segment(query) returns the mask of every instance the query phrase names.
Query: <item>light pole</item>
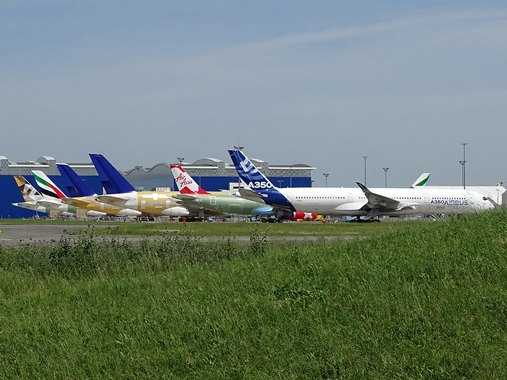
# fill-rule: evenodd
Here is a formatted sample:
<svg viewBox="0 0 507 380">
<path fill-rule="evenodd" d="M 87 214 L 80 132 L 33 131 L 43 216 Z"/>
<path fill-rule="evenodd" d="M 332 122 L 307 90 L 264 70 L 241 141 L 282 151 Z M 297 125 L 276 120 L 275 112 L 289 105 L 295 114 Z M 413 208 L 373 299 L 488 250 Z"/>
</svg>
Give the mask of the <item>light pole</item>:
<svg viewBox="0 0 507 380">
<path fill-rule="evenodd" d="M 367 156 L 363 156 L 364 160 L 364 186 L 366 186 L 367 178 L 367 166 L 366 164 Z"/>
<path fill-rule="evenodd" d="M 184 159 L 180 154 L 179 158 L 178 156 L 177 159 L 180 165 L 181 165 L 184 160 Z"/>
<path fill-rule="evenodd" d="M 387 188 L 387 173 L 389 169 L 389 167 L 385 167 L 383 168 L 385 175 L 385 188 Z"/>
<path fill-rule="evenodd" d="M 329 173 L 323 173 L 323 174 L 325 178 L 325 185 L 326 189 L 328 186 L 328 181 L 327 183 L 328 176 L 331 174 Z"/>
<path fill-rule="evenodd" d="M 465 188 L 465 177 L 466 171 L 465 167 L 466 163 L 466 157 L 465 152 L 467 143 L 466 142 L 461 144 L 462 146 L 463 144 L 463 160 L 460 160 L 459 162 L 462 166 L 462 184 L 464 190 Z"/>
</svg>

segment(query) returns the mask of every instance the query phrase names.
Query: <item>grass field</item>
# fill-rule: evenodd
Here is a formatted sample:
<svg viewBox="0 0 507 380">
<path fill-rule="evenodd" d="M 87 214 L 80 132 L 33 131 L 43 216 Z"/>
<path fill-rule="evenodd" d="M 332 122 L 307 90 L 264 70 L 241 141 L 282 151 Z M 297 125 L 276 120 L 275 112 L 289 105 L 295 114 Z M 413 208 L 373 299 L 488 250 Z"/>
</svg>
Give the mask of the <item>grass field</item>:
<svg viewBox="0 0 507 380">
<path fill-rule="evenodd" d="M 366 226 L 358 234 L 368 238 L 349 241 L 298 243 L 268 243 L 265 238 L 275 226 L 252 228 L 243 233 L 251 237 L 248 244 L 235 244 L 225 233 L 222 242 L 203 242 L 194 225 L 136 244 L 130 244 L 118 236 L 96 236 L 90 231 L 73 240 L 63 240 L 53 246 L 27 246 L 0 249 L 0 378 L 386 378 L 507 378 L 507 211 L 499 211 L 433 223 L 384 223 Z M 336 226 L 316 225 L 324 229 Z"/>
</svg>

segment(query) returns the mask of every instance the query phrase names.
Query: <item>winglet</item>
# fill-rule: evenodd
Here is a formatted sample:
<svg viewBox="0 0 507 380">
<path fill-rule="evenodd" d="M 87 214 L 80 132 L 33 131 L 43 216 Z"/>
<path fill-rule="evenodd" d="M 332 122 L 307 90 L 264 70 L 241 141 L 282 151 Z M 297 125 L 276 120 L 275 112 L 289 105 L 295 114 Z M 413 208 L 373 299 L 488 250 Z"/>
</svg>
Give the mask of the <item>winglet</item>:
<svg viewBox="0 0 507 380">
<path fill-rule="evenodd" d="M 368 194 L 372 192 L 366 187 L 366 186 L 359 182 L 356 182 L 356 183 L 360 188 L 363 192 L 363 193 Z"/>
<path fill-rule="evenodd" d="M 179 165 L 173 164 L 170 165 L 171 171 L 177 186 L 181 194 L 209 194 L 208 192 L 201 188 L 185 170 Z"/>
</svg>

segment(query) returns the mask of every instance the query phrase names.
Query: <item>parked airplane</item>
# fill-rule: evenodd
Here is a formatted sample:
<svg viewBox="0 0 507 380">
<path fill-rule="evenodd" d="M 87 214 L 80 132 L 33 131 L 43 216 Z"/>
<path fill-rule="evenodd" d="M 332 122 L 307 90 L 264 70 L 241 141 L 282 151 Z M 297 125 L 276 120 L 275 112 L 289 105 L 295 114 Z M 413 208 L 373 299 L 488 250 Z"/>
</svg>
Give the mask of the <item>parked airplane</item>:
<svg viewBox="0 0 507 380">
<path fill-rule="evenodd" d="M 220 192 L 208 192 L 201 188 L 185 170 L 179 165 L 172 164 L 170 168 L 180 193 L 181 194 L 173 196 L 182 201 L 184 206 L 190 209 L 198 207 L 205 209 L 203 210 L 219 211 L 223 213 L 247 215 L 252 215 L 269 216 L 273 215 L 273 207 L 262 202 L 239 197 L 228 193 Z M 323 220 L 323 218 L 315 213 L 308 213 L 296 211 L 286 217 L 286 219 L 311 221 L 312 220 Z"/>
<path fill-rule="evenodd" d="M 499 183 L 495 186 L 466 186 L 466 190 L 467 189 L 471 191 L 477 192 L 485 196 L 492 202 L 495 207 L 499 207 L 504 204 L 503 200 L 506 190 L 502 183 Z M 463 186 L 442 186 L 426 185 L 429 179 L 430 173 L 423 173 L 410 187 L 418 187 L 425 186 L 426 189 L 463 189 Z"/>
<path fill-rule="evenodd" d="M 76 214 L 80 214 L 79 210 L 82 210 L 82 214 L 88 216 L 104 216 L 107 214 L 103 211 L 97 210 L 94 208 L 90 208 L 78 206 L 69 202 L 68 204 L 63 202 L 69 199 L 64 192 L 43 172 L 39 170 L 32 170 L 32 173 L 42 193 L 58 202 L 63 206 L 69 208 L 76 209 Z M 86 206 L 85 201 L 81 205 Z M 78 200 L 75 201 L 78 203 Z"/>
<path fill-rule="evenodd" d="M 195 209 L 199 210 L 231 214 L 250 215 L 271 215 L 273 208 L 262 203 L 245 199 L 223 192 L 218 192 L 210 193 L 201 188 L 185 170 L 179 165 L 170 165 L 171 171 L 175 180 L 179 193 L 172 196 L 180 200 L 184 206 L 190 210 Z"/>
<path fill-rule="evenodd" d="M 139 211 L 144 214 L 151 215 L 180 216 L 188 216 L 190 213 L 188 209 L 179 205 L 179 201 L 172 197 L 178 192 L 156 191 L 137 191 L 109 161 L 102 154 L 89 154 L 98 173 L 102 184 L 107 194 L 97 196 L 95 200 L 116 206 Z"/>
<path fill-rule="evenodd" d="M 369 189 L 357 181 L 358 188 L 315 188 L 311 187 L 289 188 L 277 188 L 267 179 L 240 150 L 228 150 L 231 158 L 241 179 L 248 185 L 249 189 L 246 193 L 254 192 L 268 204 L 275 206 L 283 212 L 292 211 L 299 211 L 314 212 L 325 215 L 355 216 L 373 218 L 383 215 L 393 216 L 417 214 L 458 214 L 482 211 L 494 208 L 493 204 L 487 198 L 474 191 L 451 189 L 438 189 L 428 190 L 423 187 L 407 188 L 387 188 Z"/>
<path fill-rule="evenodd" d="M 96 201 L 95 198 L 97 194 L 93 191 L 83 179 L 79 177 L 75 171 L 67 164 L 58 163 L 57 166 L 61 174 L 62 178 L 65 182 L 66 192 L 70 197 L 61 198 L 63 203 L 69 204 L 83 209 L 96 211 L 106 213 L 104 214 L 115 216 L 139 216 L 143 214 L 139 211 L 126 208 L 119 207 Z"/>
<path fill-rule="evenodd" d="M 46 213 L 51 216 L 61 215 L 66 216 L 75 216 L 77 211 L 75 207 L 63 204 L 57 199 L 42 194 L 22 176 L 15 175 L 14 179 L 23 197 L 24 202 L 19 202 L 11 203 L 15 206 L 38 212 Z"/>
</svg>

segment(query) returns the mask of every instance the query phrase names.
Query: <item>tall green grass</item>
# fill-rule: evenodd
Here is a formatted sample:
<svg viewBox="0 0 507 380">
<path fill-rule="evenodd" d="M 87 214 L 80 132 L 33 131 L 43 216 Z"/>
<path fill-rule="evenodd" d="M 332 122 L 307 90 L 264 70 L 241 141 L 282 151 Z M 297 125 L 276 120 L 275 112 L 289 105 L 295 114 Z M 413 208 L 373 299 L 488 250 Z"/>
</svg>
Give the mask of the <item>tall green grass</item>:
<svg viewBox="0 0 507 380">
<path fill-rule="evenodd" d="M 28 246 L 0 249 L 0 378 L 338 378 L 507 378 L 507 212 L 500 211 L 435 223 L 412 224 L 365 239 L 330 243 L 268 243 L 262 230 L 250 230 L 250 244 L 237 244 L 226 236 L 221 242 L 209 242 L 189 231 L 135 244 L 116 237 L 96 237 L 91 229 L 76 239 L 65 239 L 52 246 Z"/>
</svg>

